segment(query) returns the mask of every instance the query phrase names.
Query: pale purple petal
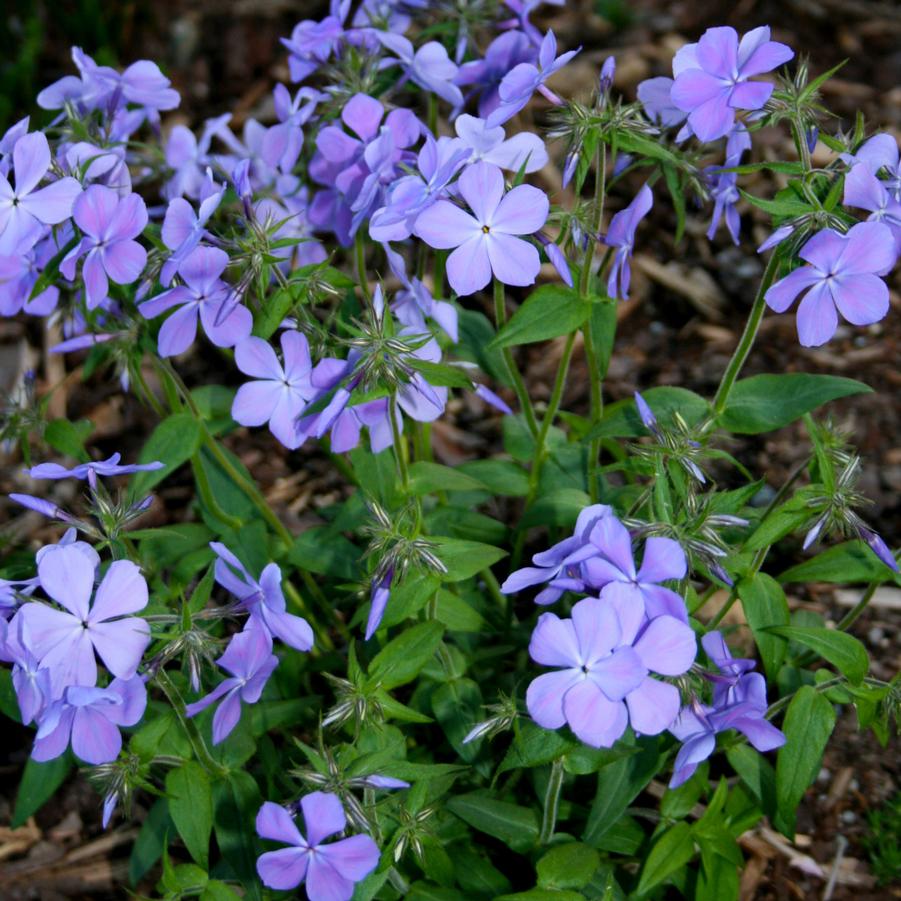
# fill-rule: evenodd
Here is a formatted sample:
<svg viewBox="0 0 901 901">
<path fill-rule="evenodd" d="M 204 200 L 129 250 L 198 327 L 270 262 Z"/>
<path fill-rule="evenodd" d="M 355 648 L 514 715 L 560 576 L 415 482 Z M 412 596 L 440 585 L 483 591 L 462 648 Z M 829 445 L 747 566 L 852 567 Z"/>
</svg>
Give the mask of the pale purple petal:
<svg viewBox="0 0 901 901">
<path fill-rule="evenodd" d="M 628 722 L 626 707 L 622 702 L 609 700 L 597 685 L 592 680 L 582 680 L 566 692 L 563 705 L 567 723 L 579 739 L 595 748 L 610 747 L 622 736 Z"/>
<path fill-rule="evenodd" d="M 765 295 L 766 304 L 773 310 L 780 313 L 785 312 L 792 304 L 800 292 L 820 281 L 822 277 L 813 266 L 802 266 L 777 282 L 768 289 Z"/>
<path fill-rule="evenodd" d="M 249 337 L 236 346 L 235 353 L 235 362 L 242 373 L 258 379 L 271 379 L 281 381 L 284 376 L 283 370 L 271 346 L 261 338 L 255 337 Z"/>
<path fill-rule="evenodd" d="M 414 234 L 430 246 L 439 249 L 448 249 L 456 247 L 475 237 L 480 237 L 482 233 L 479 223 L 469 214 L 449 201 L 439 200 L 421 213 L 417 218 L 413 228 Z"/>
<path fill-rule="evenodd" d="M 636 642 L 634 647 L 643 664 L 651 671 L 664 675 L 675 676 L 685 673 L 694 661 L 697 653 L 697 642 L 691 627 L 670 616 L 661 616 L 652 620 Z"/>
<path fill-rule="evenodd" d="M 306 795 L 301 799 L 301 803 L 308 842 L 311 847 L 317 846 L 326 838 L 343 830 L 346 825 L 346 816 L 340 800 L 335 794 L 317 791 Z"/>
<path fill-rule="evenodd" d="M 860 326 L 870 325 L 883 319 L 889 312 L 889 291 L 885 282 L 877 276 L 869 273 L 861 273 L 835 280 L 831 289 L 832 297 L 840 313 L 849 323 Z"/>
<path fill-rule="evenodd" d="M 42 589 L 53 599 L 83 621 L 87 619 L 94 581 L 94 567 L 85 555 L 73 546 L 57 546 L 43 555 L 38 563 L 38 576 Z"/>
<path fill-rule="evenodd" d="M 577 667 L 584 663 L 574 625 L 572 619 L 561 619 L 554 613 L 543 613 L 539 618 L 531 637 L 529 648 L 530 655 L 535 662 L 548 666 Z"/>
<path fill-rule="evenodd" d="M 281 382 L 266 379 L 245 383 L 239 388 L 234 399 L 231 414 L 232 418 L 241 425 L 248 426 L 259 426 L 269 421 L 278 405 L 283 394 L 284 386 Z"/>
<path fill-rule="evenodd" d="M 504 195 L 504 178 L 499 168 L 484 162 L 479 162 L 465 168 L 457 183 L 460 193 L 472 210 L 476 219 L 481 224 L 492 225 L 495 213 Z"/>
<path fill-rule="evenodd" d="M 534 245 L 522 239 L 509 234 L 492 232 L 483 241 L 479 239 L 481 246 L 486 247 L 491 269 L 495 277 L 504 284 L 516 286 L 526 286 L 534 283 L 540 270 L 540 256 Z M 473 293 L 461 291 L 457 293 Z"/>
<path fill-rule="evenodd" d="M 447 275 L 451 286 L 456 293 L 461 296 L 472 294 L 488 285 L 491 280 L 492 271 L 486 237 L 481 230 L 451 253 L 446 262 Z"/>
<path fill-rule="evenodd" d="M 675 540 L 663 537 L 652 536 L 648 538 L 645 544 L 643 560 L 638 573 L 638 582 L 659 582 L 670 579 L 680 579 L 685 576 L 687 569 L 687 563 L 685 554 L 680 544 Z"/>
<path fill-rule="evenodd" d="M 142 610 L 148 604 L 148 591 L 147 584 L 138 566 L 131 561 L 119 560 L 111 564 L 99 586 L 88 619 L 88 623 L 96 623 L 117 616 L 121 616 Z"/>
<path fill-rule="evenodd" d="M 97 709 L 88 706 L 77 709 L 74 714 L 71 739 L 73 753 L 83 761 L 95 765 L 111 762 L 118 756 L 122 744 L 121 735 L 118 728 L 113 724 Z"/>
<path fill-rule="evenodd" d="M 264 853 L 258 859 L 256 865 L 257 872 L 264 885 L 275 890 L 290 890 L 296 888 L 306 878 L 309 855 L 308 849 L 292 848 L 285 848 L 280 850 Z"/>
<path fill-rule="evenodd" d="M 856 225 L 848 232 L 842 252 L 838 261 L 838 272 L 842 275 L 850 275 L 874 273 L 878 275 L 888 272 L 896 263 L 896 256 L 894 239 L 888 226 L 878 222 L 863 222 Z"/>
<path fill-rule="evenodd" d="M 255 827 L 258 834 L 262 838 L 298 846 L 304 845 L 305 841 L 296 824 L 294 819 L 285 808 L 278 804 L 266 801 L 261 807 L 257 815 Z"/>
<path fill-rule="evenodd" d="M 97 652 L 108 669 L 117 677 L 127 679 L 134 675 L 143 655 L 151 640 L 149 625 L 145 620 L 137 617 L 128 617 L 119 620 L 94 623 L 89 626 L 87 633 Z"/>
<path fill-rule="evenodd" d="M 346 878 L 355 882 L 359 882 L 375 869 L 379 862 L 380 854 L 378 847 L 369 835 L 359 834 L 329 844 L 319 846 L 317 850 L 318 856 L 323 857 L 338 871 Z"/>
<path fill-rule="evenodd" d="M 526 695 L 526 702 L 530 715 L 537 724 L 548 729 L 556 729 L 562 727 L 566 721 L 563 706 L 564 695 L 573 686 L 585 679 L 579 669 L 556 670 L 539 676 L 529 684 Z"/>
<path fill-rule="evenodd" d="M 838 317 L 834 302 L 825 282 L 821 281 L 812 288 L 802 300 L 797 310 L 797 325 L 800 344 L 804 346 L 813 347 L 820 346 L 833 337 L 838 325 Z"/>
<path fill-rule="evenodd" d="M 311 856 L 307 877 L 306 887 L 308 897 L 317 901 L 350 901 L 354 891 L 354 883 L 342 875 L 326 860 L 318 855 Z"/>
<path fill-rule="evenodd" d="M 198 316 L 198 309 L 195 303 L 184 305 L 163 322 L 158 335 L 158 352 L 163 357 L 176 356 L 186 351 L 193 343 L 196 337 Z"/>
<path fill-rule="evenodd" d="M 648 677 L 641 686 L 629 694 L 626 699 L 631 724 L 636 733 L 650 735 L 658 734 L 668 728 L 678 716 L 680 704 L 679 690 L 676 686 Z"/>
<path fill-rule="evenodd" d="M 546 193 L 532 186 L 523 184 L 512 189 L 501 200 L 488 223 L 494 233 L 499 232 L 516 235 L 535 233 L 545 224 L 549 210 L 549 203 Z"/>
</svg>

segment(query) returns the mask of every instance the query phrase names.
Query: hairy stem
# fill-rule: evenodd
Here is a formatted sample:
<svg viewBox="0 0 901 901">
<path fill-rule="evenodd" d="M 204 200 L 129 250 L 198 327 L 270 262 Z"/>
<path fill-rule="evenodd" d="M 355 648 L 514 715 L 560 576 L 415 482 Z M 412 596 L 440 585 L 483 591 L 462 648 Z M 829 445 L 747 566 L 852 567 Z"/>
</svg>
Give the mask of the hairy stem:
<svg viewBox="0 0 901 901">
<path fill-rule="evenodd" d="M 562 759 L 558 758 L 553 761 L 550 776 L 545 794 L 543 815 L 539 840 L 539 844 L 547 844 L 553 836 L 555 830 L 560 797 L 564 776 L 564 768 Z"/>
</svg>

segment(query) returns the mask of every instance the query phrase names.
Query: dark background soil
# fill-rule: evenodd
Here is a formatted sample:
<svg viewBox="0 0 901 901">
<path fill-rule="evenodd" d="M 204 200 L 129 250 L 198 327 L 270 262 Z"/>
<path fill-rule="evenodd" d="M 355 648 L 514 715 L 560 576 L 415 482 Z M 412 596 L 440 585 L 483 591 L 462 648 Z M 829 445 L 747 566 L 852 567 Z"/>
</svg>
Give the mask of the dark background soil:
<svg viewBox="0 0 901 901">
<path fill-rule="evenodd" d="M 0 131 L 30 108 L 37 90 L 71 70 L 67 47 L 78 43 L 104 63 L 124 65 L 143 56 L 159 61 L 183 96 L 179 119 L 196 125 L 204 117 L 232 110 L 238 127 L 245 116 L 272 117 L 268 96 L 274 81 L 288 78 L 278 41 L 300 19 L 322 15 L 325 5 L 283 0 L 237 0 L 25 3 L 8 0 L 0 6 Z M 824 102 L 838 115 L 833 127 L 849 128 L 860 110 L 874 129 L 901 131 L 901 6 L 868 0 L 741 0 L 737 3 L 602 0 L 542 8 L 563 46 L 583 45 L 583 53 L 554 83 L 562 95 L 589 94 L 604 56 L 617 55 L 617 86 L 630 100 L 640 79 L 668 72 L 673 50 L 713 24 L 731 24 L 740 31 L 763 24 L 809 59 L 814 74 L 848 59 L 840 74 L 827 85 Z M 706 239 L 707 213 L 692 215 L 682 244 L 674 246 L 675 217 L 661 195 L 640 234 L 632 300 L 622 307 L 616 350 L 604 392 L 611 401 L 655 385 L 680 385 L 710 395 L 740 334 L 762 268 L 753 249 L 767 233 L 766 219 L 742 207 L 743 239 L 736 249 L 722 231 L 711 245 Z M 867 330 L 842 327 L 827 347 L 808 351 L 798 346 L 792 316 L 768 316 L 744 373 L 804 371 L 844 375 L 866 381 L 875 392 L 831 405 L 833 418 L 850 433 L 865 462 L 861 488 L 874 502 L 867 519 L 894 545 L 901 530 L 901 445 L 899 441 L 901 302 L 895 280 L 890 317 Z M 133 827 L 125 824 L 102 834 L 97 794 L 81 779 L 72 779 L 24 832 L 14 836 L 0 828 L 0 899 L 125 898 L 124 874 Z M 795 851 L 812 857 L 829 876 L 841 834 L 850 843 L 832 899 L 901 898 L 899 887 L 875 887 L 860 840 L 866 829 L 866 815 L 899 791 L 898 739 L 883 750 L 870 733 L 857 732 L 853 710 L 844 710 L 819 777 L 803 802 Z M 311 453 L 290 455 L 259 431 L 232 444 L 294 530 L 315 518 L 315 508 L 333 500 L 339 487 L 326 459 Z M 58 414 L 93 419 L 100 451 L 138 449 L 154 423 L 138 404 L 97 379 L 83 385 L 70 379 Z M 823 898 L 827 882 L 791 865 L 785 851 L 765 842 L 749 848 L 743 899 Z M 460 399 L 435 429 L 436 456 L 448 464 L 496 451 L 500 436 L 496 421 L 485 422 L 475 401 Z M 802 429 L 790 427 L 760 439 L 737 439 L 728 449 L 754 472 L 776 487 L 807 452 Z M 868 644 L 876 675 L 888 679 L 899 669 L 899 593 L 888 592 L 855 624 L 854 633 Z M 28 732 L 5 720 L 0 740 L 0 824 L 8 823 L 11 803 L 30 740 Z M 850 602 L 826 586 L 799 586 L 791 604 L 838 621 Z M 526 361 L 532 397 L 547 399 L 561 349 L 554 345 L 537 348 Z M 190 483 L 174 480 L 163 490 L 146 526 L 184 518 Z M 10 521 L 15 540 L 34 544 L 56 533 L 0 501 L 0 521 Z M 18 322 L 0 322 L 0 350 L 28 345 L 41 357 L 39 332 Z M 563 408 L 579 412 L 587 410 L 587 377 L 583 358 L 577 352 Z M 793 153 L 785 132 L 770 130 L 755 142 L 756 155 L 787 158 Z M 202 353 L 179 364 L 191 384 L 214 380 Z M 17 460 L 6 460 L 0 473 L 2 493 L 13 490 Z M 767 196 L 775 187 L 763 182 L 748 189 Z"/>
</svg>

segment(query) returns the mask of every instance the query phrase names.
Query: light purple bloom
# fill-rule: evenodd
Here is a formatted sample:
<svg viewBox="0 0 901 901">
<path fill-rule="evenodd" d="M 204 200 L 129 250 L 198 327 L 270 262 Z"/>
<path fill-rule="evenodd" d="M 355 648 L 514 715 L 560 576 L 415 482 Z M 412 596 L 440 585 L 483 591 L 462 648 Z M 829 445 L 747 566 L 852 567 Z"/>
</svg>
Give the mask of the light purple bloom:
<svg viewBox="0 0 901 901">
<path fill-rule="evenodd" d="M 499 86 L 505 76 L 521 63 L 534 63 L 537 57 L 536 48 L 526 34 L 518 30 L 511 30 L 503 33 L 494 39 L 486 50 L 483 59 L 465 63 L 460 67 L 456 79 L 457 84 L 465 87 L 473 85 L 480 96 L 478 107 L 478 114 L 485 119 L 500 105 Z"/>
<path fill-rule="evenodd" d="M 685 554 L 679 543 L 669 538 L 652 536 L 646 539 L 641 567 L 636 570 L 629 531 L 614 515 L 599 519 L 592 528 L 589 539 L 596 553 L 583 562 L 583 571 L 586 583 L 595 588 L 600 588 L 600 598 L 616 602 L 628 612 L 630 623 L 643 615 L 652 618 L 665 614 L 687 623 L 688 617 L 683 599 L 675 592 L 661 585 L 665 581 L 682 579 L 687 573 L 687 562 Z"/>
<path fill-rule="evenodd" d="M 20 138 L 28 133 L 30 125 L 30 117 L 26 116 L 9 127 L 0 139 L 0 174 L 7 177 L 13 162 L 12 152 L 15 145 Z"/>
<path fill-rule="evenodd" d="M 158 349 L 161 356 L 166 357 L 182 354 L 194 343 L 199 319 L 207 336 L 218 347 L 231 347 L 249 337 L 253 324 L 252 314 L 246 307 L 232 301 L 232 288 L 219 277 L 230 262 L 227 254 L 219 248 L 201 246 L 196 248 L 180 263 L 179 274 L 184 282 L 141 304 L 138 308 L 144 317 L 151 319 L 177 306 L 177 311 L 167 318 L 160 329 L 158 340 Z"/>
<path fill-rule="evenodd" d="M 105 688 L 77 685 L 67 687 L 62 698 L 49 706 L 41 716 L 31 757 L 42 762 L 61 756 L 71 741 L 73 753 L 86 763 L 97 765 L 114 761 L 121 750 L 122 741 L 119 727 L 134 725 L 141 719 L 146 707 L 146 687 L 140 675 L 126 679 L 116 678 Z"/>
<path fill-rule="evenodd" d="M 713 706 L 702 704 L 696 699 L 680 712 L 678 719 L 669 727 L 669 731 L 683 742 L 674 763 L 674 773 L 668 787 L 675 788 L 691 778 L 700 763 L 714 752 L 717 733 L 732 729 L 741 732 L 758 751 L 770 751 L 785 744 L 785 735 L 764 718 L 767 709 L 765 680 L 760 674 L 747 672 L 754 667 L 754 661 L 733 658 L 720 633 L 712 632 L 703 637 L 702 642 L 705 650 L 720 672 L 707 674 L 714 686 Z"/>
<path fill-rule="evenodd" d="M 392 568 L 380 579 L 373 579 L 371 585 L 371 605 L 365 632 L 365 640 L 369 640 L 379 627 L 390 596 L 390 591 L 394 573 Z"/>
<path fill-rule="evenodd" d="M 889 293 L 885 282 L 879 277 L 889 271 L 896 261 L 895 241 L 890 227 L 878 222 L 863 222 L 853 226 L 846 236 L 827 228 L 816 234 L 801 248 L 799 255 L 807 264 L 796 269 L 771 287 L 765 295 L 766 304 L 776 312 L 785 312 L 801 292 L 806 292 L 798 307 L 797 324 L 800 343 L 804 346 L 820 346 L 832 337 L 838 325 L 838 312 L 853 325 L 868 325 L 883 319 L 889 310 Z"/>
<path fill-rule="evenodd" d="M 736 110 L 757 110 L 763 107 L 773 91 L 773 85 L 765 82 L 750 82 L 748 78 L 771 71 L 793 58 L 794 52 L 786 45 L 771 41 L 769 27 L 761 26 L 745 34 L 740 41 L 737 32 L 731 27 L 709 28 L 696 44 L 688 44 L 678 51 L 673 61 L 674 82 L 671 92 L 671 98 L 676 107 L 688 113 L 688 122 L 695 135 L 702 141 L 711 141 L 726 135 L 733 127 Z"/>
<path fill-rule="evenodd" d="M 869 171 L 875 175 L 882 173 L 888 189 L 895 200 L 901 202 L 901 156 L 896 138 L 890 134 L 880 133 L 869 138 L 858 150 L 856 154 L 843 154 L 841 158 L 850 166 L 861 164 L 866 165 Z"/>
<path fill-rule="evenodd" d="M 864 525 L 857 525 L 857 531 L 859 536 L 870 548 L 879 560 L 895 572 L 899 572 L 899 565 L 892 552 L 882 537 L 871 529 Z"/>
<path fill-rule="evenodd" d="M 254 378 L 240 387 L 235 397 L 231 413 L 237 423 L 247 426 L 258 426 L 268 422 L 271 433 L 287 448 L 296 449 L 303 442 L 297 437 L 296 421 L 307 405 L 319 393 L 311 382 L 312 366 L 307 339 L 302 333 L 288 330 L 281 334 L 281 344 L 284 363 L 280 362 L 271 346 L 261 338 L 250 337 L 237 344 L 234 360 L 241 372 Z"/>
<path fill-rule="evenodd" d="M 319 68 L 340 46 L 345 36 L 343 23 L 350 6 L 348 0 L 339 3 L 333 0 L 330 4 L 330 14 L 321 21 L 305 20 L 298 23 L 294 28 L 290 38 L 282 38 L 281 42 L 289 52 L 288 60 L 291 79 L 295 82 L 302 81 Z"/>
<path fill-rule="evenodd" d="M 74 221 L 84 234 L 79 244 L 68 253 L 59 269 L 68 278 L 74 278 L 77 260 L 86 253 L 83 270 L 87 307 L 94 310 L 108 298 L 109 280 L 121 285 L 129 284 L 139 279 L 147 260 L 147 252 L 135 239 L 147 225 L 148 217 L 144 201 L 137 193 L 121 198 L 113 188 L 95 184 L 88 187 L 76 200 L 72 210 Z"/>
<path fill-rule="evenodd" d="M 499 168 L 481 161 L 463 171 L 458 182 L 460 193 L 473 212 L 468 213 L 449 201 L 441 200 L 424 211 L 416 220 L 414 233 L 432 247 L 443 249 L 455 248 L 447 259 L 447 275 L 452 288 L 460 295 L 471 294 L 485 287 L 493 277 L 505 284 L 521 286 L 533 284 L 540 269 L 540 259 L 536 247 L 516 236 L 536 233 L 545 223 L 549 209 L 547 195 L 531 185 L 520 185 L 505 194 L 503 177 Z"/>
<path fill-rule="evenodd" d="M 647 215 L 653 204 L 653 195 L 650 188 L 646 183 L 640 190 L 631 203 L 613 216 L 607 233 L 603 240 L 606 245 L 615 248 L 615 253 L 608 277 L 607 290 L 609 297 L 617 299 L 628 299 L 631 276 L 630 262 L 634 246 L 635 234 L 640 221 Z"/>
<path fill-rule="evenodd" d="M 282 573 L 277 563 L 268 563 L 257 581 L 240 561 L 224 544 L 211 541 L 210 546 L 218 558 L 215 563 L 215 580 L 237 598 L 250 614 L 246 628 L 261 628 L 267 631 L 271 636 L 300 651 L 310 651 L 314 642 L 314 635 L 309 623 L 301 617 L 286 612 L 286 601 L 281 587 Z"/>
<path fill-rule="evenodd" d="M 213 137 L 217 137 L 235 152 L 245 151 L 229 128 L 231 114 L 227 113 L 205 121 L 199 141 L 185 125 L 176 125 L 170 130 L 165 148 L 166 163 L 174 172 L 164 187 L 163 193 L 167 200 L 185 195 L 194 198 L 200 198 L 207 182 L 206 169 L 216 161 L 210 151 Z"/>
<path fill-rule="evenodd" d="M 458 67 L 449 57 L 444 46 L 436 41 L 430 41 L 415 49 L 410 41 L 401 34 L 377 30 L 376 35 L 383 46 L 396 56 L 396 60 L 390 59 L 381 61 L 381 68 L 399 63 L 404 70 L 406 77 L 425 90 L 433 93 L 457 108 L 463 105 L 463 94 L 454 82 L 458 72 Z"/>
<path fill-rule="evenodd" d="M 25 236 L 14 252 L 8 255 L 0 255 L 0 316 L 11 316 L 23 310 L 30 315 L 47 316 L 56 309 L 59 297 L 59 288 L 51 283 L 32 299 L 31 295 L 44 267 L 60 249 L 52 234 L 34 243 L 35 234 Z"/>
<path fill-rule="evenodd" d="M 895 239 L 896 255 L 901 253 L 901 203 L 890 194 L 884 183 L 875 176 L 866 164 L 859 163 L 845 176 L 843 205 L 860 208 L 871 212 L 866 221 L 882 222 L 890 228 Z"/>
<path fill-rule="evenodd" d="M 257 871 L 265 886 L 278 890 L 292 890 L 304 882 L 309 901 L 349 901 L 354 892 L 354 886 L 375 869 L 379 861 L 380 853 L 377 845 L 369 835 L 357 834 L 325 845 L 324 840 L 345 830 L 347 823 L 342 804 L 336 795 L 323 792 L 313 792 L 303 797 L 300 803 L 305 823 L 306 836 L 301 833 L 292 817 L 283 807 L 272 802 L 264 802 L 256 819 L 256 832 L 263 838 L 287 844 L 287 848 L 265 853 L 257 860 Z"/>
<path fill-rule="evenodd" d="M 691 667 L 697 652 L 694 633 L 688 625 L 668 615 L 630 625 L 621 604 L 595 598 L 584 598 L 573 607 L 571 619 L 562 619 L 551 613 L 541 614 L 529 645 L 531 658 L 542 665 L 558 667 L 554 672 L 537 677 L 528 687 L 526 699 L 531 717 L 544 728 L 557 729 L 567 723 L 579 739 L 594 747 L 610 747 L 621 737 L 629 722 L 638 734 L 658 734 L 670 726 L 679 713 L 680 696 L 676 686 L 652 678 L 652 673 L 668 676 L 682 675 Z"/>
<path fill-rule="evenodd" d="M 224 188 L 214 183 L 209 170 L 205 187 L 201 192 L 202 198 L 197 214 L 188 201 L 181 197 L 174 198 L 170 201 L 163 221 L 161 233 L 164 244 L 173 252 L 161 268 L 160 283 L 167 287 L 181 264 L 207 234 L 205 226 L 220 204 L 224 193 Z"/>
<path fill-rule="evenodd" d="M 637 89 L 637 95 L 651 121 L 665 128 L 670 128 L 683 123 L 687 117 L 687 113 L 673 103 L 671 95 L 674 79 L 662 76 L 645 80 L 639 83 Z"/>
<path fill-rule="evenodd" d="M 65 609 L 61 610 L 36 602 L 24 605 L 16 616 L 25 619 L 31 649 L 44 667 L 59 667 L 65 684 L 94 685 L 97 680 L 96 652 L 113 675 L 125 679 L 133 676 L 150 641 L 150 628 L 144 619 L 130 615 L 143 609 L 148 603 L 147 584 L 138 567 L 130 561 L 119 560 L 112 563 L 96 591 L 93 601 L 95 568 L 90 558 L 73 544 L 48 547 L 38 561 L 38 575 L 43 592 Z"/>
<path fill-rule="evenodd" d="M 532 561 L 536 566 L 522 568 L 510 574 L 499 589 L 506 594 L 512 594 L 534 585 L 548 583 L 548 587 L 542 590 L 535 598 L 536 603 L 544 605 L 553 603 L 560 598 L 565 591 L 584 591 L 586 587 L 580 565 L 587 557 L 596 553 L 596 549 L 591 545 L 590 536 L 596 524 L 605 517 L 613 515 L 611 506 L 596 504 L 583 509 L 578 516 L 573 535 L 559 542 L 548 550 L 534 555 Z"/>
<path fill-rule="evenodd" d="M 273 91 L 274 108 L 280 123 L 267 129 L 260 148 L 260 156 L 267 165 L 284 173 L 290 173 L 297 161 L 303 146 L 303 134 L 302 127 L 314 114 L 317 103 L 328 96 L 308 87 L 300 88 L 292 98 L 287 88 L 282 84 L 277 84 Z"/>
<path fill-rule="evenodd" d="M 209 694 L 197 701 L 186 706 L 186 715 L 191 718 L 221 699 L 221 703 L 214 714 L 212 728 L 213 744 L 219 744 L 228 736 L 238 723 L 241 713 L 241 702 L 252 704 L 257 702 L 269 678 L 278 664 L 278 659 L 272 652 L 272 640 L 268 630 L 260 628 L 249 628 L 233 636 L 224 652 L 217 661 L 218 665 L 232 675 L 224 680 Z"/>
<path fill-rule="evenodd" d="M 473 163 L 483 161 L 510 171 L 517 172 L 521 169 L 527 174 L 537 171 L 546 165 L 548 156 L 544 141 L 537 134 L 530 132 L 519 132 L 507 140 L 502 126 L 490 127 L 485 120 L 464 114 L 456 119 L 454 125 L 458 136 L 473 152 L 468 162 Z"/>
<path fill-rule="evenodd" d="M 0 658 L 13 664 L 12 681 L 19 706 L 22 722 L 27 725 L 40 716 L 41 712 L 52 699 L 52 681 L 50 668 L 40 666 L 40 662 L 30 649 L 30 643 L 25 620 L 19 616 L 9 628 L 3 620 L 0 629 L 0 637 L 5 633 L 5 637 L 0 643 Z"/>
<path fill-rule="evenodd" d="M 43 226 L 59 224 L 70 217 L 75 202 L 82 190 L 80 184 L 74 178 L 66 177 L 53 182 L 42 188 L 37 187 L 50 168 L 51 158 L 48 140 L 42 132 L 20 136 L 13 146 L 12 153 L 15 189 L 4 175 L 0 174 L 0 254 L 10 254 L 16 251 L 22 241 L 30 237 L 32 246 L 43 233 Z"/>
<path fill-rule="evenodd" d="M 545 82 L 571 60 L 581 48 L 569 51 L 557 56 L 557 47 L 556 38 L 553 31 L 549 30 L 542 40 L 539 50 L 537 64 L 529 62 L 519 63 L 503 77 L 498 88 L 499 106 L 487 116 L 488 126 L 493 127 L 505 122 L 525 107 L 536 90 L 552 103 L 559 106 L 563 102 L 545 86 Z"/>
<path fill-rule="evenodd" d="M 391 305 L 391 310 L 402 324 L 411 328 L 426 332 L 426 319 L 433 319 L 447 334 L 454 343 L 458 340 L 458 317 L 456 308 L 450 302 L 435 300 L 429 290 L 419 278 L 408 278 L 403 257 L 385 243 L 383 246 L 392 272 L 403 285 L 403 289 L 399 291 Z"/>
<path fill-rule="evenodd" d="M 145 471 L 153 471 L 162 468 L 165 464 L 159 460 L 144 464 L 120 464 L 121 454 L 117 452 L 105 460 L 80 464 L 68 469 L 57 463 L 43 463 L 26 470 L 31 479 L 55 479 L 72 478 L 87 480 L 93 484 L 97 476 L 111 477 Z"/>
</svg>

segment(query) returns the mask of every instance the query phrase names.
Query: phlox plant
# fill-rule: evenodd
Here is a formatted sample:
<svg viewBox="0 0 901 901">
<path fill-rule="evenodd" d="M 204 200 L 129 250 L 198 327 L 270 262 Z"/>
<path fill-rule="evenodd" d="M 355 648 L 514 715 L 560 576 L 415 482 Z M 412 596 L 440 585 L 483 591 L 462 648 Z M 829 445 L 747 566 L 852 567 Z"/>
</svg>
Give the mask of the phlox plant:
<svg viewBox="0 0 901 901">
<path fill-rule="evenodd" d="M 0 708 L 35 732 L 13 819 L 24 823 L 78 767 L 96 786 L 104 827 L 145 810 L 128 871 L 133 890 L 165 898 L 443 899 L 739 898 L 740 836 L 764 820 L 791 838 L 802 796 L 815 777 L 842 704 L 883 744 L 896 726 L 900 686 L 874 678 L 854 626 L 880 583 L 901 583 L 895 553 L 869 523 L 858 481 L 864 462 L 820 408 L 870 389 L 852 378 L 797 372 L 742 376 L 765 315 L 794 317 L 800 344 L 817 347 L 890 316 L 887 280 L 901 253 L 901 182 L 896 141 L 859 121 L 841 132 L 819 98 L 824 80 L 763 25 L 745 34 L 713 27 L 675 53 L 671 72 L 641 83 L 634 101 L 615 90 L 615 58 L 604 60 L 590 97 L 561 97 L 556 76 L 579 53 L 530 21 L 535 3 L 336 2 L 320 21 L 302 20 L 282 42 L 292 83 L 274 88 L 275 120 L 232 128 L 228 113 L 193 127 L 168 121 L 180 96 L 152 60 L 118 71 L 73 48 L 74 72 L 39 93 L 40 121 L 20 120 L 0 140 L 0 312 L 47 328 L 62 364 L 110 387 L 153 425 L 146 442 L 99 460 L 89 422 L 53 419 L 32 375 L 2 409 L 4 449 L 15 461 L 13 502 L 61 527 L 55 542 L 11 549 L 0 572 Z M 604 397 L 620 305 L 630 303 L 632 259 L 659 207 L 669 205 L 682 236 L 687 218 L 710 211 L 709 240 L 739 240 L 753 207 L 772 233 L 757 251 L 766 264 L 742 334 L 711 398 L 680 386 L 643 385 L 633 399 Z M 294 472 L 329 465 L 335 487 L 302 529 L 275 510 L 240 454 L 249 434 Z M 769 433 L 795 422 L 806 435 L 806 457 L 782 485 L 730 455 L 731 436 Z M 432 427 L 462 395 L 497 439 L 495 454 L 450 467 L 437 461 Z M 860 584 L 860 602 L 837 623 L 789 610 L 784 585 L 811 581 Z M 556 342 L 558 365 L 547 401 L 532 397 L 527 349 Z M 790 134 L 796 152 L 790 160 L 760 160 L 755 137 L 764 126 Z M 185 509 L 167 520 L 153 492 L 174 478 L 193 486 Z M 585 356 L 586 408 L 563 411 L 570 368 Z M 772 197 L 748 194 L 744 179 L 773 184 Z"/>
</svg>

